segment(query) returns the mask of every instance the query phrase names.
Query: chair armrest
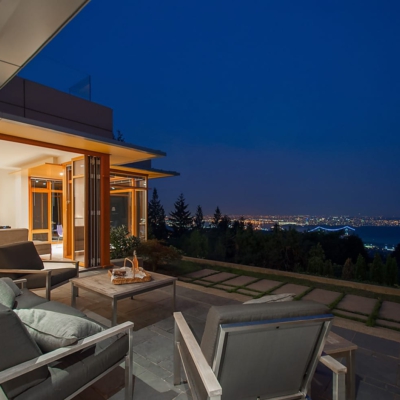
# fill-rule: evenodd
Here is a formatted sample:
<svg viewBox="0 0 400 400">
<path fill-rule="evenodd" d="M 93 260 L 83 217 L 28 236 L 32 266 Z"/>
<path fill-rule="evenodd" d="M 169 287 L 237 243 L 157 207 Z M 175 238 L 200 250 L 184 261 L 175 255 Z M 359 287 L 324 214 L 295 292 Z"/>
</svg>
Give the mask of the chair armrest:
<svg viewBox="0 0 400 400">
<path fill-rule="evenodd" d="M 320 362 L 328 368 L 333 372 L 332 392 L 332 400 L 346 400 L 345 375 L 347 372 L 347 368 L 338 361 L 329 355 L 325 355 L 320 357 Z"/>
<path fill-rule="evenodd" d="M 104 331 L 81 340 L 75 344 L 67 347 L 63 347 L 35 358 L 0 372 L 0 384 L 8 381 L 38 368 L 51 363 L 73 353 L 77 352 L 93 345 L 119 333 L 127 332 L 132 333 L 134 324 L 131 322 L 127 322 L 108 329 Z M 131 354 L 132 348 L 132 340 L 129 340 L 129 354 Z"/>
<path fill-rule="evenodd" d="M 188 379 L 189 386 L 194 390 L 194 381 L 192 381 L 191 376 L 195 373 L 200 377 L 209 398 L 212 399 L 219 399 L 222 394 L 222 389 L 214 373 L 205 358 L 192 332 L 186 322 L 181 312 L 174 312 L 175 326 L 174 371 L 174 383 L 179 385 L 180 377 L 180 365 L 183 365 L 184 370 Z M 196 371 L 191 371 L 189 364 L 193 364 Z M 191 363 L 184 361 L 188 358 L 190 358 Z"/>
<path fill-rule="evenodd" d="M 73 264 L 75 269 L 76 269 L 76 276 L 79 276 L 79 261 L 71 260 L 42 260 L 44 265 L 46 265 L 46 263 L 57 264 Z"/>
<path fill-rule="evenodd" d="M 18 285 L 19 284 L 21 284 L 21 288 L 25 288 L 27 280 L 28 279 L 23 278 L 21 279 L 19 279 L 13 280 L 14 283 Z"/>
<path fill-rule="evenodd" d="M 51 280 L 51 274 L 52 270 L 50 269 L 35 270 L 23 269 L 0 269 L 0 273 L 11 273 L 32 274 L 46 274 L 46 286 L 45 284 L 46 290 L 46 299 L 50 301 Z"/>
</svg>

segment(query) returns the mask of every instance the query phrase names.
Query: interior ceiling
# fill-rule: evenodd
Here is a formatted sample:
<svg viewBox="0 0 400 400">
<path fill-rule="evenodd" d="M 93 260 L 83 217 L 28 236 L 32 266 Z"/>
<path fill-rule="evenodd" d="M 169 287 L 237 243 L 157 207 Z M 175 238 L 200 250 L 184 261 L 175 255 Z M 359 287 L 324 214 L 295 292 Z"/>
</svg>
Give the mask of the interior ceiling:
<svg viewBox="0 0 400 400">
<path fill-rule="evenodd" d="M 42 164 L 48 159 L 52 157 L 59 157 L 71 159 L 71 158 L 80 156 L 82 154 L 68 152 L 59 150 L 18 143 L 0 140 L 0 168 L 12 171 L 16 171 L 23 168 L 32 167 L 36 165 Z"/>
<path fill-rule="evenodd" d="M 16 74 L 85 6 L 90 0 L 0 0 L 0 88 L 5 84 Z"/>
</svg>

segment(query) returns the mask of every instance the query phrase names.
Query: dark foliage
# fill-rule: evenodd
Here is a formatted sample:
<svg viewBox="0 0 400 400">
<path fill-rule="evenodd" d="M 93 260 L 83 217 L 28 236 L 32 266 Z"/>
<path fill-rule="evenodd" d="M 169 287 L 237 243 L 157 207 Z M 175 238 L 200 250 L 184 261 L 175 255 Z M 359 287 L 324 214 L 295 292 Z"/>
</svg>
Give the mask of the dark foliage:
<svg viewBox="0 0 400 400">
<path fill-rule="evenodd" d="M 186 233 L 191 228 L 192 224 L 192 217 L 190 212 L 188 209 L 188 204 L 186 204 L 183 194 L 180 195 L 174 205 L 175 208 L 174 211 L 170 213 L 170 221 L 171 221 L 175 237 L 179 237 Z"/>
<path fill-rule="evenodd" d="M 157 189 L 153 189 L 152 198 L 148 205 L 148 238 L 154 238 L 159 240 L 166 239 L 167 235 L 167 230 L 165 220 L 165 212 L 163 207 L 160 202 L 158 195 Z"/>
</svg>

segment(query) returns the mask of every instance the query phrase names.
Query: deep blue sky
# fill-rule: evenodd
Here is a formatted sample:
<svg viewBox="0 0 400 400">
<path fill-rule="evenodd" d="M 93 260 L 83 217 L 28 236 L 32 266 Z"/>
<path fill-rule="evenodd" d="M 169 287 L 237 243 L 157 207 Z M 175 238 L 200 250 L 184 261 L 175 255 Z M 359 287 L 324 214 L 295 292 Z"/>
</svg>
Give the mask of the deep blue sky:
<svg viewBox="0 0 400 400">
<path fill-rule="evenodd" d="M 167 158 L 152 162 L 155 168 L 180 171 L 181 177 L 151 181 L 150 186 L 158 189 L 161 201 L 168 213 L 179 194 L 183 193 L 193 212 L 199 203 L 205 213 L 212 213 L 218 204 L 223 214 L 337 214 L 400 215 L 400 152 L 400 2 L 396 0 L 302 0 L 213 0 L 191 1 L 142 0 L 110 2 L 105 0 L 93 0 L 42 52 L 23 72 L 24 76 L 47 84 L 53 78 L 60 87 L 68 81 L 62 65 L 68 65 L 92 75 L 92 100 L 114 108 L 114 130 L 120 129 L 127 141 L 167 152 Z M 47 63 L 52 72 L 41 66 Z"/>
</svg>

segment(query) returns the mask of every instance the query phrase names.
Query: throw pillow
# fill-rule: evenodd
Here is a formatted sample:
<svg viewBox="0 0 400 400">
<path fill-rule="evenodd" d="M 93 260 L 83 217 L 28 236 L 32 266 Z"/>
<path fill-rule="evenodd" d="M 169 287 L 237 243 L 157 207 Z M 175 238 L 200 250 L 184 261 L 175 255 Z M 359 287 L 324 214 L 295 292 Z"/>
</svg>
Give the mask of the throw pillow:
<svg viewBox="0 0 400 400">
<path fill-rule="evenodd" d="M 82 339 L 100 332 L 104 330 L 101 326 L 93 322 L 80 317 L 73 316 L 45 310 L 35 309 L 19 309 L 14 311 L 22 321 L 39 347 L 44 353 L 52 351 L 62 347 L 71 345 Z"/>
<path fill-rule="evenodd" d="M 10 287 L 4 280 L 0 279 L 0 303 L 4 305 L 5 307 L 12 308 L 14 304 L 15 300 L 15 294 L 13 290 Z"/>
<path fill-rule="evenodd" d="M 11 278 L 7 277 L 3 277 L 5 278 L 0 278 L 2 280 L 12 289 L 15 294 L 15 298 L 16 297 L 22 294 L 22 292 L 18 286 L 13 282 Z"/>
</svg>

